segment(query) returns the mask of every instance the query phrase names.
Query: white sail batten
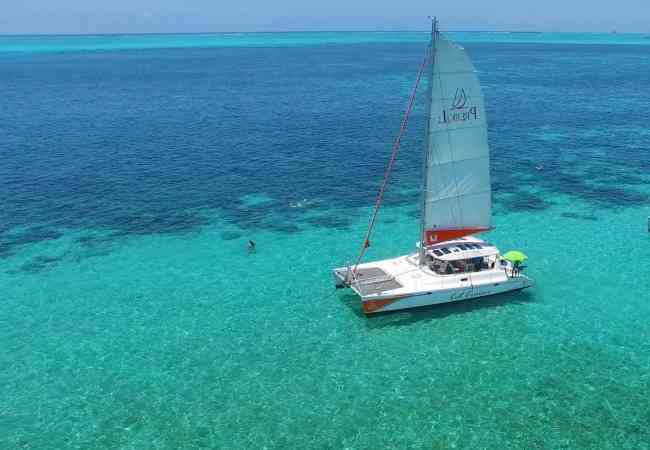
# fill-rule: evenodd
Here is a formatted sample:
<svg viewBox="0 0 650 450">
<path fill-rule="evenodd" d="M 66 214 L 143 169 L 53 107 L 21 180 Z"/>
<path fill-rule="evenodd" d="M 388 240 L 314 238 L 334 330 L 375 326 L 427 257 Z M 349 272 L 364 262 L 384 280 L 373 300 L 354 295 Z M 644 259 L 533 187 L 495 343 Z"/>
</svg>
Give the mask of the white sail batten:
<svg viewBox="0 0 650 450">
<path fill-rule="evenodd" d="M 489 229 L 491 225 L 491 190 L 489 166 L 489 152 L 485 108 L 479 81 L 474 67 L 463 48 L 439 36 L 435 41 L 433 69 L 430 89 L 431 101 L 425 174 L 426 178 L 423 210 L 425 241 L 429 243 Z"/>
</svg>

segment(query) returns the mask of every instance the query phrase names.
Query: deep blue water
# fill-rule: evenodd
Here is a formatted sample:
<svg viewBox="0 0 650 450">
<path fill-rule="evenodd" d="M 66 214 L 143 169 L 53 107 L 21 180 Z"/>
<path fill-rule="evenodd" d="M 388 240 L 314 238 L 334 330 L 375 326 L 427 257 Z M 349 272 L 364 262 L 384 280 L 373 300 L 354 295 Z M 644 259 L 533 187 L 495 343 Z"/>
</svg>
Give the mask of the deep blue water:
<svg viewBox="0 0 650 450">
<path fill-rule="evenodd" d="M 370 205 L 422 53 L 421 43 L 326 46 L 308 48 L 156 50 L 3 57 L 1 77 L 4 96 L 0 111 L 1 201 L 0 229 L 9 233 L 17 227 L 26 231 L 3 240 L 3 253 L 9 253 L 19 244 L 53 237 L 66 228 L 103 228 L 120 235 L 185 231 L 206 223 L 201 209 L 218 209 L 228 220 L 245 229 L 262 227 L 291 233 L 298 212 L 277 207 L 304 199 L 317 200 L 320 208 Z M 482 78 L 488 103 L 495 197 L 498 207 L 513 210 L 545 208 L 548 195 L 559 193 L 587 201 L 597 208 L 646 205 L 649 196 L 634 187 L 645 183 L 650 161 L 647 152 L 646 126 L 650 97 L 646 89 L 650 67 L 650 47 L 636 46 L 501 44 L 467 44 Z M 397 169 L 398 185 L 411 190 L 388 198 L 396 202 L 415 200 L 421 153 L 423 103 L 421 96 Z M 275 200 L 249 210 L 241 207 L 241 197 L 260 192 Z M 270 222 L 264 220 L 269 210 L 280 214 Z M 533 169 L 543 165 L 543 177 Z"/>
<path fill-rule="evenodd" d="M 184 40 L 182 48 L 112 48 L 109 41 L 101 51 L 49 49 L 47 38 L 30 38 L 37 51 L 0 51 L 0 270 L 1 378 L 8 398 L 0 402 L 0 448 L 369 448 L 648 448 L 650 308 L 648 304 L 650 243 L 645 229 L 650 199 L 650 46 L 562 42 L 466 42 L 486 93 L 492 161 L 496 244 L 525 249 L 536 288 L 491 301 L 448 306 L 372 319 L 362 318 L 356 298 L 332 294 L 328 268 L 354 258 L 425 46 L 420 37 L 377 39 L 372 37 L 295 45 L 194 47 Z M 422 148 L 424 100 L 421 95 L 415 107 L 386 201 L 372 258 L 409 252 L 415 239 Z M 258 255 L 246 255 L 244 243 L 253 236 L 258 242 Z"/>
</svg>

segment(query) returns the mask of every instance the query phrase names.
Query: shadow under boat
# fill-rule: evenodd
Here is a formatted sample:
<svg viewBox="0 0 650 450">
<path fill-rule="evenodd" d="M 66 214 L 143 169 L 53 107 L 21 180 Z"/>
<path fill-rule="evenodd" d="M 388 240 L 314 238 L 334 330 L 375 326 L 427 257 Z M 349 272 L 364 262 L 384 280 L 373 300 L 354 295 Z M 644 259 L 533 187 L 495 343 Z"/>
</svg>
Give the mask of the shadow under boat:
<svg viewBox="0 0 650 450">
<path fill-rule="evenodd" d="M 352 293 L 346 292 L 339 296 L 340 301 L 346 306 L 351 309 L 354 314 L 365 321 L 368 328 L 378 328 L 394 326 L 406 326 L 426 321 L 445 318 L 449 316 L 468 313 L 480 309 L 497 307 L 511 304 L 520 305 L 532 302 L 533 293 L 528 289 L 506 292 L 484 297 L 433 305 L 428 305 L 409 309 L 380 312 L 367 316 L 363 313 L 359 297 Z"/>
</svg>

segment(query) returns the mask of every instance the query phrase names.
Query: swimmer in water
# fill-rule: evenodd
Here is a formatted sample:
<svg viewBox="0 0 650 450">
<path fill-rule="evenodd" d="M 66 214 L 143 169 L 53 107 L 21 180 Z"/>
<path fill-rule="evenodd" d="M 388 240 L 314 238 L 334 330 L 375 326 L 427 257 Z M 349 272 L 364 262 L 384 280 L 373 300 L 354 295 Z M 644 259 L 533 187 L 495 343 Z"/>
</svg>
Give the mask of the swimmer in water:
<svg viewBox="0 0 650 450">
<path fill-rule="evenodd" d="M 254 241 L 253 240 L 249 240 L 248 243 L 248 252 L 250 253 L 254 253 L 256 249 L 256 245 Z"/>
</svg>

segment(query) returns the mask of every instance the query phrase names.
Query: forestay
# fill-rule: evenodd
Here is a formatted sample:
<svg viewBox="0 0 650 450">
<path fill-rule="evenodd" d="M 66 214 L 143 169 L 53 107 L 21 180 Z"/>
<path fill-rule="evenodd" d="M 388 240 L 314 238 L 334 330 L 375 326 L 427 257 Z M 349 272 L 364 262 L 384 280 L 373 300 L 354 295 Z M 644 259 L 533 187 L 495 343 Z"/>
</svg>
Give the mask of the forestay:
<svg viewBox="0 0 650 450">
<path fill-rule="evenodd" d="M 487 230 L 491 228 L 491 191 L 486 117 L 484 103 L 475 69 L 464 49 L 434 33 L 432 71 L 430 75 L 430 113 L 427 134 L 427 153 L 425 163 L 425 180 L 423 206 L 423 238 L 427 244 L 446 240 Z"/>
</svg>

